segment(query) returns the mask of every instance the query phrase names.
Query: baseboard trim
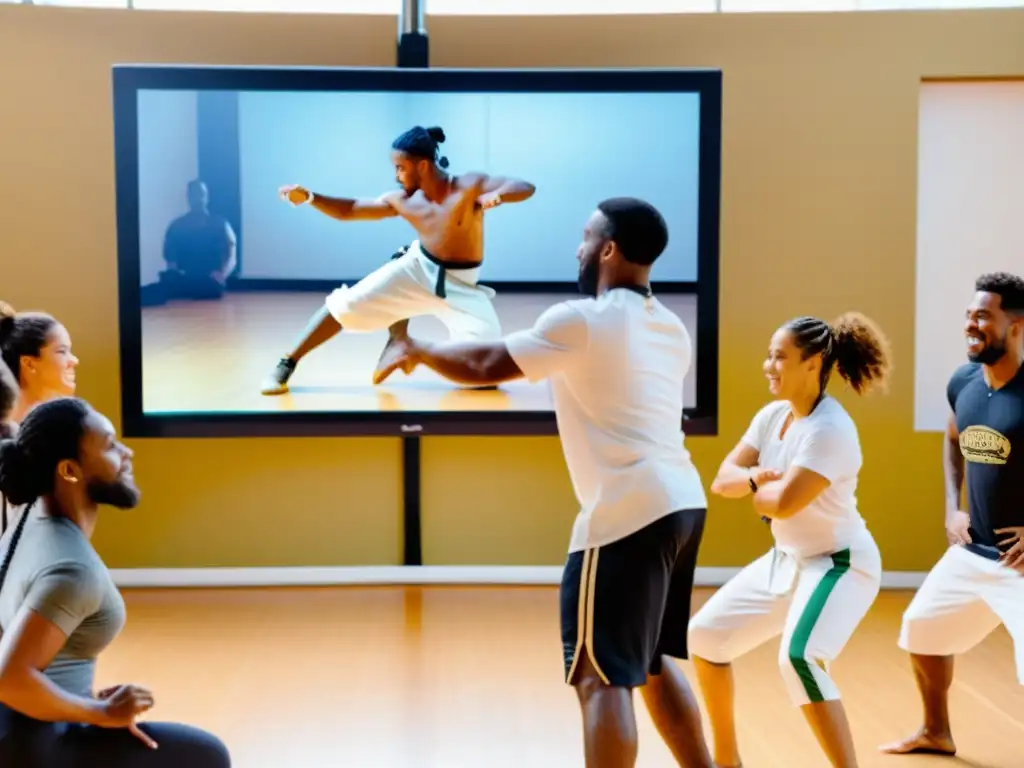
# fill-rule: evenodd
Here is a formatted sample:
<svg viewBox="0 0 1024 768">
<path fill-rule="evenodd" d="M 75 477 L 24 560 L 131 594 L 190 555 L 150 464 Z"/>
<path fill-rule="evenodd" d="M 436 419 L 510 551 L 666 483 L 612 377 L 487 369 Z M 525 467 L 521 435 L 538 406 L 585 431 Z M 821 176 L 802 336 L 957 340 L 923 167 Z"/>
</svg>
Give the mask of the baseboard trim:
<svg viewBox="0 0 1024 768">
<path fill-rule="evenodd" d="M 287 567 L 111 569 L 115 583 L 122 588 L 206 588 L 302 586 L 443 585 L 557 585 L 561 580 L 562 566 L 360 566 L 356 567 Z M 897 571 L 883 573 L 882 589 L 913 589 L 919 587 L 926 574 L 922 572 Z M 697 568 L 695 584 L 702 587 L 719 587 L 738 572 L 740 568 L 722 567 Z"/>
</svg>

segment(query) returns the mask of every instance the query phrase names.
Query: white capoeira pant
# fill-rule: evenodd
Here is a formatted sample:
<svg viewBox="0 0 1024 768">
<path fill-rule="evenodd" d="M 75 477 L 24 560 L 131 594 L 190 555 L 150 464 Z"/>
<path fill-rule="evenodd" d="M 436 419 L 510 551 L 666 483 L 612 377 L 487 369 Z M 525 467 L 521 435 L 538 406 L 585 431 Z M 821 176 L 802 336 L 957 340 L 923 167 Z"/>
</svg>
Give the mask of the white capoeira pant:
<svg viewBox="0 0 1024 768">
<path fill-rule="evenodd" d="M 501 338 L 501 326 L 492 302 L 495 290 L 477 284 L 480 267 L 457 267 L 447 266 L 423 250 L 416 239 L 403 255 L 388 262 L 352 286 L 342 286 L 328 295 L 325 301 L 326 308 L 346 332 L 371 332 L 385 329 L 397 322 L 424 315 L 435 316 L 443 322 L 454 340 L 496 340 Z"/>
<path fill-rule="evenodd" d="M 774 549 L 753 562 L 722 587 L 699 610 L 689 624 L 689 650 L 691 655 L 716 664 L 729 663 L 781 633 L 778 663 L 793 702 L 799 706 L 841 698 L 827 668 L 836 659 L 875 600 L 880 589 L 882 568 L 880 552 L 871 534 L 865 528 L 849 548 L 827 555 L 802 558 Z"/>
<path fill-rule="evenodd" d="M 973 552 L 962 546 L 956 545 L 949 548 L 929 573 L 904 613 L 898 647 L 914 655 L 949 656 L 964 653 L 973 648 L 1002 623 L 1013 640 L 1018 680 L 1024 686 L 1024 575 L 992 559 Z"/>
</svg>

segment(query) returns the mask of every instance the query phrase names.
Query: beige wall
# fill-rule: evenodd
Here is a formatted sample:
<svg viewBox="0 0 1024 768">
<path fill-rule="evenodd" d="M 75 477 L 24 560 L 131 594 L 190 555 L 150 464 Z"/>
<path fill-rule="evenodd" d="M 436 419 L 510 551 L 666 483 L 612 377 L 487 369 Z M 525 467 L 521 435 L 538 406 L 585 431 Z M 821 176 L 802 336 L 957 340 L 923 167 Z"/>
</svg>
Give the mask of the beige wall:
<svg viewBox="0 0 1024 768">
<path fill-rule="evenodd" d="M 724 69 L 724 137 L 721 312 L 721 437 L 689 441 L 707 481 L 766 395 L 758 367 L 768 337 L 779 322 L 797 313 L 834 314 L 853 307 L 875 316 L 891 333 L 899 367 L 890 396 L 861 403 L 846 398 L 860 426 L 867 460 L 859 499 L 891 569 L 927 569 L 942 548 L 940 438 L 912 432 L 917 88 L 922 76 L 1024 76 L 1024 10 L 984 12 L 510 19 L 430 18 L 434 66 L 688 66 Z M 395 18 L 94 11 L 0 6 L 0 296 L 21 308 L 46 307 L 69 325 L 81 359 L 81 394 L 116 419 L 119 409 L 113 161 L 109 66 L 122 61 L 237 64 L 392 65 Z M 113 567 L 398 564 L 401 556 L 400 451 L 397 440 L 310 439 L 134 440 L 145 503 L 132 514 L 109 513 L 97 543 Z M 424 551 L 427 564 L 559 564 L 576 508 L 557 439 L 424 439 Z M 743 504 L 714 502 L 701 564 L 737 566 L 766 548 L 768 536 Z"/>
</svg>

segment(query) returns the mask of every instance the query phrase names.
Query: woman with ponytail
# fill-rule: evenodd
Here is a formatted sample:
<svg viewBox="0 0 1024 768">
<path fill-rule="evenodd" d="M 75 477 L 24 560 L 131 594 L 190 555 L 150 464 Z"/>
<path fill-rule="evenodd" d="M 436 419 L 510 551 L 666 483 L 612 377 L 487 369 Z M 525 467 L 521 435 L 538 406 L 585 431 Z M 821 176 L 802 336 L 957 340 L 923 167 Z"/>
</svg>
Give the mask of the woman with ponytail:
<svg viewBox="0 0 1024 768">
<path fill-rule="evenodd" d="M 689 647 L 713 731 L 715 763 L 723 768 L 741 765 L 734 724 L 732 661 L 780 634 L 779 666 L 794 704 L 799 706 L 832 767 L 849 768 L 857 764 L 848 722 L 830 668 L 875 600 L 880 587 L 882 569 L 880 552 L 857 507 L 856 491 L 862 456 L 857 427 L 842 405 L 825 391 L 834 370 L 858 394 L 885 387 L 892 364 L 887 338 L 871 320 L 857 313 L 847 313 L 831 323 L 805 316 L 788 322 L 773 335 L 763 368 L 773 400 L 755 415 L 747 431 L 721 466 L 710 490 L 728 499 L 752 495 L 754 512 L 771 526 L 774 548 L 746 567 L 710 598 L 690 622 Z"/>
<path fill-rule="evenodd" d="M 108 571 L 90 543 L 101 505 L 134 509 L 140 496 L 131 471 L 131 451 L 118 441 L 110 422 L 80 399 L 56 398 L 35 406 L 21 422 L 15 438 L 0 441 L 0 492 L 14 505 L 24 505 L 25 511 L 0 542 L 0 766 L 147 768 L 228 768 L 230 761 L 226 747 L 215 737 L 198 729 L 176 724 L 136 723 L 136 718 L 154 706 L 153 693 L 137 685 L 120 685 L 93 693 L 97 656 L 117 637 L 125 621 L 125 604 Z"/>
<path fill-rule="evenodd" d="M 76 388 L 76 370 L 79 361 L 71 352 L 71 338 L 66 328 L 52 316 L 41 312 L 15 312 L 11 306 L 0 300 L 0 357 L 14 376 L 20 391 L 10 418 L 15 424 L 20 422 L 32 407 L 51 398 L 74 395 Z"/>
<path fill-rule="evenodd" d="M 0 300 L 0 362 L 13 376 L 13 400 L 0 416 L 0 437 L 12 432 L 32 407 L 53 397 L 74 395 L 78 360 L 71 352 L 71 340 L 67 329 L 52 316 L 41 312 L 17 312 L 9 305 Z M 0 535 L 18 520 L 21 510 L 5 498 L 0 498 Z M 0 385 L 5 395 L 10 392 L 10 382 L 0 373 Z"/>
</svg>

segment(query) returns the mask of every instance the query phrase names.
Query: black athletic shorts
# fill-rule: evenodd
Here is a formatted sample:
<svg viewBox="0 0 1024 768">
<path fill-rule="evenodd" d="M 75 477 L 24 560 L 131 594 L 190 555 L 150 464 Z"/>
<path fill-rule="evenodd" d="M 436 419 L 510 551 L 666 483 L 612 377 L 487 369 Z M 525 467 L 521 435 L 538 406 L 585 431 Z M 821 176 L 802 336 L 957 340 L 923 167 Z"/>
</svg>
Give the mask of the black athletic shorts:
<svg viewBox="0 0 1024 768">
<path fill-rule="evenodd" d="M 603 547 L 570 553 L 564 569 L 560 590 L 562 639 L 566 682 L 572 684 L 579 657 L 586 652 L 606 685 L 632 688 L 644 684 L 649 674 L 660 674 L 662 655 L 682 659 L 688 658 L 687 637 L 696 564 L 706 516 L 705 508 L 676 511 L 623 538 Z"/>
</svg>

